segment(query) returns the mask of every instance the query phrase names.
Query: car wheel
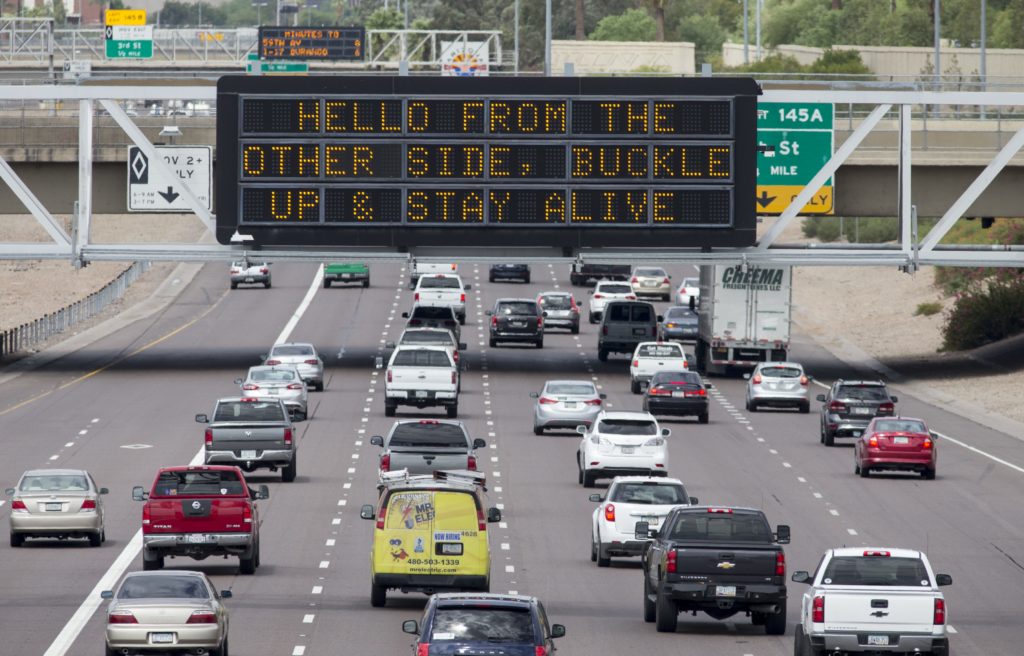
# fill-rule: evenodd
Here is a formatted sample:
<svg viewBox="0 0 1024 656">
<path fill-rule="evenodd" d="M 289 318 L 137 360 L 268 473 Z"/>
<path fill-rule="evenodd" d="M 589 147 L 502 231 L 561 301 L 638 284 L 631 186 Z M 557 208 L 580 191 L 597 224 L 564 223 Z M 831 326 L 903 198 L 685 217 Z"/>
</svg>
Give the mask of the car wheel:
<svg viewBox="0 0 1024 656">
<path fill-rule="evenodd" d="M 752 400 L 748 400 L 746 404 L 746 409 L 751 412 L 757 412 L 757 406 L 756 402 Z"/>
<path fill-rule="evenodd" d="M 795 630 L 794 636 L 793 651 L 794 656 L 806 656 L 807 651 L 805 645 L 805 641 L 802 626 L 798 625 Z"/>
<path fill-rule="evenodd" d="M 584 484 L 584 473 L 582 467 L 579 462 L 579 458 L 577 458 L 578 474 L 578 484 Z"/>
<path fill-rule="evenodd" d="M 330 280 L 325 278 L 323 281 L 323 288 L 327 289 L 331 287 L 331 282 Z"/>
<path fill-rule="evenodd" d="M 256 570 L 255 559 L 255 552 L 256 548 L 254 545 L 250 551 L 249 550 L 248 557 L 244 552 L 239 559 L 239 572 L 243 575 L 254 575 Z"/>
<path fill-rule="evenodd" d="M 105 528 L 101 528 L 101 543 L 105 543 L 107 538 L 106 539 Z"/>
<path fill-rule="evenodd" d="M 293 454 L 292 460 L 289 464 L 282 468 L 282 482 L 294 482 L 297 472 L 297 454 Z"/>
<path fill-rule="evenodd" d="M 164 557 L 161 555 L 150 554 L 147 550 L 143 549 L 143 571 L 153 571 L 162 569 L 164 565 Z"/>
<path fill-rule="evenodd" d="M 264 283 L 264 287 L 267 289 L 271 288 L 271 283 L 268 279 L 268 281 Z"/>
<path fill-rule="evenodd" d="M 588 322 L 591 324 L 596 324 L 597 322 L 593 314 L 592 313 L 588 313 Z"/>
<path fill-rule="evenodd" d="M 675 633 L 678 625 L 678 609 L 675 603 L 664 594 L 658 593 L 655 604 L 655 610 L 656 630 L 660 632 Z"/>
<path fill-rule="evenodd" d="M 238 283 L 236 283 L 232 282 L 231 284 L 230 282 L 230 287 L 233 291 L 234 290 L 238 288 Z"/>
<path fill-rule="evenodd" d="M 596 477 L 595 473 L 583 470 L 583 478 L 582 482 L 584 488 L 591 488 L 595 487 Z"/>
<path fill-rule="evenodd" d="M 103 537 L 102 532 L 98 532 L 90 535 L 88 537 L 90 547 L 100 547 L 103 541 Z"/>
<path fill-rule="evenodd" d="M 767 615 L 765 619 L 765 631 L 766 635 L 785 635 L 787 621 L 786 610 L 786 603 L 784 602 L 780 605 L 778 613 Z"/>
<path fill-rule="evenodd" d="M 461 325 L 465 325 L 466 321 L 466 314 L 462 314 L 458 316 L 458 323 Z"/>
<path fill-rule="evenodd" d="M 544 435 L 544 428 L 540 426 L 535 425 L 533 428 L 533 431 L 535 435 Z"/>
<path fill-rule="evenodd" d="M 397 404 L 385 401 L 385 405 L 385 409 L 384 409 L 386 417 L 395 417 L 397 409 Z"/>
<path fill-rule="evenodd" d="M 926 480 L 934 480 L 936 476 L 936 469 L 926 469 L 922 471 L 922 477 Z"/>
<path fill-rule="evenodd" d="M 670 294 L 666 294 L 662 296 L 662 301 L 667 302 L 668 302 L 671 300 L 671 296 Z"/>
<path fill-rule="evenodd" d="M 221 644 L 220 648 L 209 651 L 211 656 L 229 656 L 229 650 L 228 637 L 225 635 L 224 639 Z"/>
<path fill-rule="evenodd" d="M 631 393 L 636 394 L 640 394 L 641 388 L 639 381 L 631 381 L 630 386 Z"/>
<path fill-rule="evenodd" d="M 704 424 L 708 424 L 709 422 L 709 414 L 707 413 L 703 413 L 698 416 L 698 419 L 699 423 Z"/>
<path fill-rule="evenodd" d="M 386 590 L 385 586 L 375 584 L 371 583 L 371 590 L 370 601 L 372 607 L 383 607 L 386 602 Z"/>
<path fill-rule="evenodd" d="M 366 280 L 364 280 L 362 284 L 363 288 L 369 288 L 370 284 L 370 280 L 368 279 Z"/>
<path fill-rule="evenodd" d="M 447 417 L 451 419 L 457 418 L 458 414 L 458 404 L 454 404 L 446 407 Z"/>
<path fill-rule="evenodd" d="M 489 276 L 489 282 L 494 284 L 495 280 L 494 276 Z"/>
<path fill-rule="evenodd" d="M 530 276 L 526 276 L 524 280 L 525 284 L 530 284 L 531 281 L 531 277 Z"/>
<path fill-rule="evenodd" d="M 855 460 L 854 473 L 856 475 L 860 475 L 861 471 L 861 468 L 858 461 Z"/>
<path fill-rule="evenodd" d="M 573 335 L 579 334 L 580 330 L 580 328 L 578 324 L 574 324 L 571 328 L 571 334 L 575 334 Z"/>
<path fill-rule="evenodd" d="M 810 410 L 810 406 L 809 403 L 802 403 L 799 408 L 799 412 L 803 414 L 808 414 Z"/>
<path fill-rule="evenodd" d="M 751 621 L 752 625 L 757 626 L 761 626 L 765 625 L 767 616 L 765 613 L 757 612 L 751 612 Z"/>
<path fill-rule="evenodd" d="M 261 543 L 258 537 L 257 539 L 255 556 L 254 559 L 256 568 L 259 568 L 261 564 Z"/>
<path fill-rule="evenodd" d="M 489 345 L 492 349 L 497 347 L 497 340 L 493 338 L 489 338 Z"/>
<path fill-rule="evenodd" d="M 315 387 L 315 391 L 322 392 L 324 389 L 324 384 L 322 380 L 316 383 Z"/>
<path fill-rule="evenodd" d="M 544 343 L 543 339 L 542 339 L 535 341 L 535 347 L 539 349 L 543 349 Z"/>
<path fill-rule="evenodd" d="M 19 547 L 23 545 L 25 539 L 23 535 L 12 532 L 10 535 L 10 545 L 13 549 Z"/>
<path fill-rule="evenodd" d="M 643 590 L 644 594 L 643 605 L 643 617 L 645 622 L 652 623 L 656 621 L 656 607 L 655 602 L 650 599 L 651 594 L 649 582 L 645 572 Z"/>
<path fill-rule="evenodd" d="M 607 556 L 604 550 L 601 545 L 599 538 L 598 540 L 597 547 L 598 551 L 597 558 L 597 566 L 603 568 L 610 567 L 611 561 L 610 556 Z"/>
<path fill-rule="evenodd" d="M 834 433 L 832 433 L 826 430 L 823 436 L 824 444 L 830 447 L 834 445 L 835 437 Z"/>
<path fill-rule="evenodd" d="M 594 562 L 598 561 L 597 560 L 597 544 L 592 536 L 590 561 Z"/>
<path fill-rule="evenodd" d="M 105 646 L 105 656 L 120 656 L 121 654 L 120 650 L 110 648 L 109 646 Z"/>
<path fill-rule="evenodd" d="M 598 356 L 599 361 L 603 362 L 607 362 L 609 353 L 606 349 L 599 349 Z"/>
<path fill-rule="evenodd" d="M 870 474 L 870 467 L 865 466 L 861 466 L 860 469 L 859 473 L 862 478 L 868 478 Z"/>
</svg>

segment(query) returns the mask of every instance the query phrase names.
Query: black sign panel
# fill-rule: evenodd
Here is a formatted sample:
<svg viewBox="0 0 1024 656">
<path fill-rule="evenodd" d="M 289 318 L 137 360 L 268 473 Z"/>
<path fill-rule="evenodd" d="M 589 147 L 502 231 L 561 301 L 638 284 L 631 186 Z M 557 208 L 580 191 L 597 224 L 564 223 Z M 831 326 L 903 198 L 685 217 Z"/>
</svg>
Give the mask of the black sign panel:
<svg viewBox="0 0 1024 656">
<path fill-rule="evenodd" d="M 290 60 L 361 61 L 364 59 L 365 28 L 349 26 L 321 27 L 312 27 L 259 26 L 259 59 Z"/>
<path fill-rule="evenodd" d="M 755 238 L 756 83 L 749 79 L 669 78 L 427 78 L 355 76 L 274 78 L 226 76 L 218 82 L 217 237 L 226 244 L 235 232 L 251 235 L 257 245 L 624 247 L 751 246 Z"/>
</svg>

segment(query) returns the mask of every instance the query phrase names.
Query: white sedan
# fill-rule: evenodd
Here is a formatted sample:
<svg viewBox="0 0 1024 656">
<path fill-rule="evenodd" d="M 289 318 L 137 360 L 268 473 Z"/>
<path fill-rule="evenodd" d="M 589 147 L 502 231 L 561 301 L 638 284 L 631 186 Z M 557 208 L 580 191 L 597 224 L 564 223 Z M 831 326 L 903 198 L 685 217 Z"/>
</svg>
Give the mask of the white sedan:
<svg viewBox="0 0 1024 656">
<path fill-rule="evenodd" d="M 677 290 L 676 295 L 676 305 L 690 307 L 690 299 L 693 298 L 694 308 L 695 310 L 699 302 L 700 294 L 699 278 L 684 278 Z"/>
<path fill-rule="evenodd" d="M 600 321 L 606 304 L 611 301 L 624 300 L 637 300 L 636 296 L 629 282 L 599 281 L 596 285 L 594 290 L 590 292 L 591 296 L 589 303 L 588 321 L 593 324 Z"/>
<path fill-rule="evenodd" d="M 643 412 L 610 412 L 604 411 L 597 416 L 590 427 L 578 426 L 577 430 L 582 436 L 577 452 L 578 480 L 584 487 L 594 487 L 596 480 L 623 475 L 667 476 L 668 464 L 667 438 L 672 431 L 660 428 L 656 420 L 651 414 Z"/>
<path fill-rule="evenodd" d="M 635 524 L 643 520 L 652 528 L 658 528 L 669 512 L 675 507 L 683 505 L 697 505 L 697 497 L 689 497 L 682 482 L 674 478 L 628 477 L 622 476 L 614 479 L 609 487 L 606 495 L 592 494 L 589 500 L 599 503 L 592 516 L 591 560 L 597 562 L 599 567 L 609 567 L 612 557 L 629 557 L 642 555 L 648 540 L 636 540 L 635 535 Z"/>
</svg>

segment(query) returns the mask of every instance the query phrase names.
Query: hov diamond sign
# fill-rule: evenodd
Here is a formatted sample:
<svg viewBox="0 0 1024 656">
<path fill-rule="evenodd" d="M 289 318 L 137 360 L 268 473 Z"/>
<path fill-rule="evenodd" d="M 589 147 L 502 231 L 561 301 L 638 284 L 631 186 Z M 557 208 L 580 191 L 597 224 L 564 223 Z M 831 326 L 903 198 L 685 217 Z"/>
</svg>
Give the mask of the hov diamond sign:
<svg viewBox="0 0 1024 656">
<path fill-rule="evenodd" d="M 780 214 L 803 189 L 832 156 L 834 144 L 833 119 L 833 105 L 828 103 L 758 103 L 757 135 L 758 139 L 757 170 L 757 211 L 761 214 Z M 834 214 L 833 178 L 829 178 L 799 214 Z"/>
<path fill-rule="evenodd" d="M 128 190 L 127 205 L 130 212 L 187 212 L 192 211 L 182 197 L 181 191 L 185 185 L 207 209 L 211 210 L 212 164 L 212 148 L 208 146 L 156 146 L 156 151 L 176 175 L 172 178 L 166 177 L 159 171 L 151 167 L 148 157 L 136 145 L 128 148 Z"/>
</svg>

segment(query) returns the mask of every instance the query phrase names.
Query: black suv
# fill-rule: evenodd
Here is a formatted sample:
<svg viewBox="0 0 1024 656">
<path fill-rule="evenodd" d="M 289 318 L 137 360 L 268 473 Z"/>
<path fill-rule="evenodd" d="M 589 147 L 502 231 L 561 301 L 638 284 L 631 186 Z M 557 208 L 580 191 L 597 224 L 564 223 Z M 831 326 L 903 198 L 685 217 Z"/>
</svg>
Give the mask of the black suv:
<svg viewBox="0 0 1024 656">
<path fill-rule="evenodd" d="M 506 298 L 497 300 L 492 310 L 487 311 L 487 315 L 491 317 L 490 328 L 490 346 L 495 347 L 498 342 L 531 342 L 538 348 L 542 348 L 544 335 L 543 318 L 547 313 L 541 311 L 538 303 L 531 299 L 516 299 Z"/>
<path fill-rule="evenodd" d="M 827 394 L 820 394 L 816 397 L 821 403 L 820 442 L 828 446 L 832 446 L 836 437 L 859 437 L 874 417 L 895 415 L 895 404 L 898 398 L 889 394 L 884 382 L 880 381 L 852 380 L 837 380 L 832 386 Z"/>
<path fill-rule="evenodd" d="M 418 636 L 412 652 L 420 656 L 435 654 L 502 654 L 506 656 L 551 656 L 555 649 L 553 640 L 565 635 L 565 627 L 559 624 L 550 625 L 543 606 L 535 597 L 515 595 L 460 593 L 433 594 L 428 600 L 421 622 L 410 620 L 403 622 L 403 631 Z"/>
<path fill-rule="evenodd" d="M 407 328 L 438 328 L 447 329 L 451 331 L 457 342 L 461 339 L 460 325 L 454 309 L 449 306 L 429 306 L 415 305 L 411 312 L 403 312 L 401 316 L 407 320 Z"/>
<path fill-rule="evenodd" d="M 531 272 L 528 264 L 495 264 L 491 266 L 489 274 L 489 281 L 494 282 L 499 279 L 506 280 L 519 280 L 525 283 L 530 283 L 531 279 Z"/>
</svg>

